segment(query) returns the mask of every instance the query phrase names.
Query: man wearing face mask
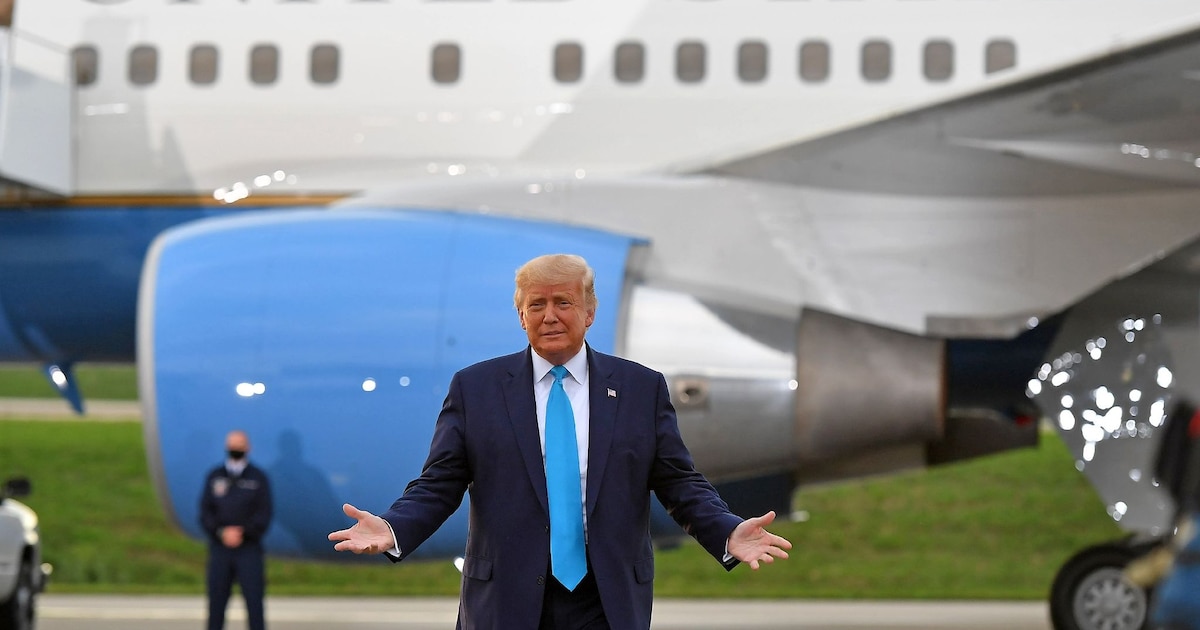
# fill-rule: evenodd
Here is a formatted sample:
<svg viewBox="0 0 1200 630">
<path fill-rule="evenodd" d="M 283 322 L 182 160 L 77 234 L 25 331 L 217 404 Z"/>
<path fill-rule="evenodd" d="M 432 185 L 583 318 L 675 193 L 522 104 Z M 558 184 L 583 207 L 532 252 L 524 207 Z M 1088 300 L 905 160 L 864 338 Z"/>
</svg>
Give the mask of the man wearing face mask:
<svg viewBox="0 0 1200 630">
<path fill-rule="evenodd" d="M 227 458 L 224 464 L 211 470 L 206 479 L 200 505 L 200 521 L 209 538 L 209 557 L 207 566 L 208 616 L 208 630 L 223 630 L 225 613 L 234 580 L 238 583 L 245 601 L 250 630 L 265 630 L 263 597 L 265 592 L 264 552 L 261 542 L 272 519 L 272 503 L 269 483 L 265 472 L 248 461 L 250 442 L 244 431 L 233 430 L 226 437 Z"/>
</svg>

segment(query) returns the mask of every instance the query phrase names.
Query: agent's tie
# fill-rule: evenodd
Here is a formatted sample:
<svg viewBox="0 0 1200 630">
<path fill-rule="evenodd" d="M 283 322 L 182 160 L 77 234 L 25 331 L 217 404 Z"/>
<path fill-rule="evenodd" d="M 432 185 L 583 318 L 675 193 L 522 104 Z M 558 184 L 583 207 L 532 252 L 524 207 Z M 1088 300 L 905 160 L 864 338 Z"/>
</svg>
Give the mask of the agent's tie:
<svg viewBox="0 0 1200 630">
<path fill-rule="evenodd" d="M 566 588 L 573 591 L 586 573 L 586 563 L 580 469 L 573 411 L 561 381 L 569 372 L 561 365 L 551 369 L 554 379 L 547 402 L 545 437 L 546 471 L 550 517 L 550 537 L 552 574 Z"/>
</svg>

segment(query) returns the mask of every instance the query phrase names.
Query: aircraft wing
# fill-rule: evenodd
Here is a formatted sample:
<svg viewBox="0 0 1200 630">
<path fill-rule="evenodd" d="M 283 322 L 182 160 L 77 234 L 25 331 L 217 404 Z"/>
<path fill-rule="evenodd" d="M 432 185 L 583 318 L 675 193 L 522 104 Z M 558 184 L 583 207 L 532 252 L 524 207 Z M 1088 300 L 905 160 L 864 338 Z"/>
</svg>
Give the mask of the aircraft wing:
<svg viewBox="0 0 1200 630">
<path fill-rule="evenodd" d="M 463 178 L 450 187 L 441 180 L 417 181 L 363 195 L 345 205 L 359 207 L 411 206 L 472 211 L 582 225 L 635 236 L 651 243 L 643 277 L 647 284 L 682 290 L 714 304 L 747 305 L 774 316 L 793 317 L 806 305 L 909 332 L 1010 338 L 1021 331 L 1030 317 L 1044 317 L 1200 236 L 1200 213 L 1195 212 L 1200 174 L 1200 30 L 1192 30 L 1012 82 L 820 138 L 798 142 L 684 173 L 608 178 Z"/>
<path fill-rule="evenodd" d="M 987 197 L 1128 193 L 1198 186 L 1200 175 L 1200 29 L 1002 85 L 818 139 L 789 145 L 708 168 L 706 172 L 777 183 L 888 194 Z"/>
<path fill-rule="evenodd" d="M 1200 61 L 1200 29 L 1179 35 L 966 96 L 808 142 L 793 144 L 712 167 L 707 172 L 782 184 L 840 188 L 853 191 L 941 196 L 998 197 L 1138 192 L 1200 185 Z"/>
</svg>

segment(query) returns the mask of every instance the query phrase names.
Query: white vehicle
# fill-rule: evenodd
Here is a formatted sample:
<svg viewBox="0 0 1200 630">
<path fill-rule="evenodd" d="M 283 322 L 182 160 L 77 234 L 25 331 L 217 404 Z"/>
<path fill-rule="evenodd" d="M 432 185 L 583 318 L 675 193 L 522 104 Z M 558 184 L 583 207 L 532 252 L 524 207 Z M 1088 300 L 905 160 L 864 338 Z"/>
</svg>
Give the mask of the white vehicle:
<svg viewBox="0 0 1200 630">
<path fill-rule="evenodd" d="M 31 630 L 34 626 L 36 594 L 44 588 L 48 571 L 42 566 L 37 514 L 31 509 L 13 498 L 30 494 L 30 484 L 27 479 L 17 478 L 5 481 L 0 498 L 0 630 Z"/>
</svg>

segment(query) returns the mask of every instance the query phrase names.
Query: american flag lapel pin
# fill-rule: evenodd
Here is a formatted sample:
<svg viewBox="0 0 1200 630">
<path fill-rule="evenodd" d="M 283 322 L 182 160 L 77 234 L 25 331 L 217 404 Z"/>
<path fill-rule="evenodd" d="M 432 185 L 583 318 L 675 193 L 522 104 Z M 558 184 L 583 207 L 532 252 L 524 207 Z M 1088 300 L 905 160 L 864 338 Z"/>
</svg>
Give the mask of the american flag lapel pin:
<svg viewBox="0 0 1200 630">
<path fill-rule="evenodd" d="M 607 396 L 612 398 L 616 398 L 617 394 L 615 390 L 611 388 L 607 388 Z"/>
</svg>

